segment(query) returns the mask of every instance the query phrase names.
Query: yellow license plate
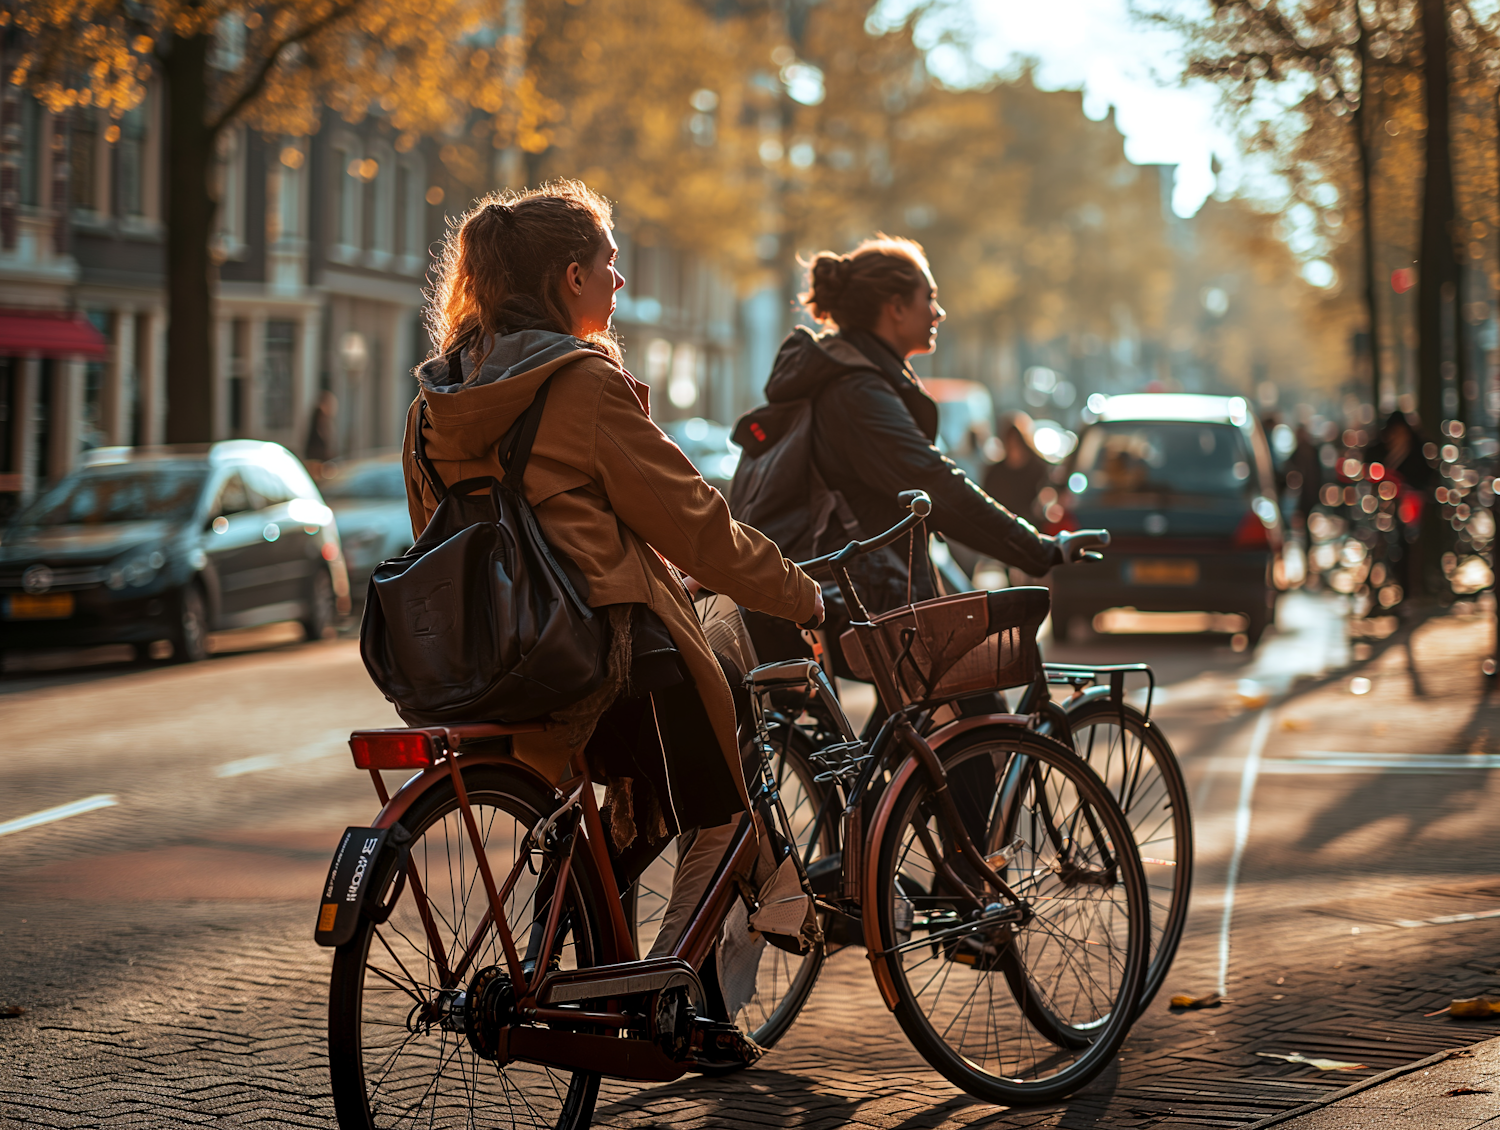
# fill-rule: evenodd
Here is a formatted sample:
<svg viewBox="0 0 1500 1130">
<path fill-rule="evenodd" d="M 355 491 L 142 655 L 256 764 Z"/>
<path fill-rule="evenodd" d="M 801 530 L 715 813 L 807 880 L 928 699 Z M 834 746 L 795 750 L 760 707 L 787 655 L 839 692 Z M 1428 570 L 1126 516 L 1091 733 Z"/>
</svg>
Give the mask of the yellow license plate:
<svg viewBox="0 0 1500 1130">
<path fill-rule="evenodd" d="M 7 618 L 12 620 L 33 619 L 57 619 L 66 618 L 72 615 L 75 605 L 73 593 L 57 593 L 55 594 L 19 594 L 9 597 L 6 606 Z"/>
<path fill-rule="evenodd" d="M 1130 579 L 1133 583 L 1148 585 L 1195 585 L 1199 579 L 1199 566 L 1197 561 L 1189 559 L 1142 559 L 1131 562 Z"/>
</svg>

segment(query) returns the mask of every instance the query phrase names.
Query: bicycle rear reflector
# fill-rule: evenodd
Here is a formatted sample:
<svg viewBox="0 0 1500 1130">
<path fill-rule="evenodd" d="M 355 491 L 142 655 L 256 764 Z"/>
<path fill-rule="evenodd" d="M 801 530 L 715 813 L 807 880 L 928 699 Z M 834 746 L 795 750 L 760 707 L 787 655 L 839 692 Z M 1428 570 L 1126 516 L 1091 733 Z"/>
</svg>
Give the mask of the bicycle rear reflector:
<svg viewBox="0 0 1500 1130">
<path fill-rule="evenodd" d="M 362 769 L 391 769 L 424 768 L 432 765 L 436 758 L 432 735 L 422 730 L 381 730 L 357 731 L 352 734 L 349 742 L 355 766 Z"/>
</svg>

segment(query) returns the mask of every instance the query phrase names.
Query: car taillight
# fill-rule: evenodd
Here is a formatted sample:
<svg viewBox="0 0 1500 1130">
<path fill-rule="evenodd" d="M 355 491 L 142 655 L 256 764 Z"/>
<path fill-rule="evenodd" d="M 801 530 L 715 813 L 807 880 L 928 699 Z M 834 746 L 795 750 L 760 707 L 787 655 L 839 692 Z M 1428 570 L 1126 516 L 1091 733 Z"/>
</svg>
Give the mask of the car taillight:
<svg viewBox="0 0 1500 1130">
<path fill-rule="evenodd" d="M 1269 547 L 1268 529 L 1260 517 L 1253 510 L 1245 514 L 1234 535 L 1233 543 L 1236 548 L 1247 549 L 1254 548 L 1261 549 Z"/>
<path fill-rule="evenodd" d="M 1078 518 L 1071 510 L 1054 503 L 1047 511 L 1047 532 L 1053 534 L 1068 531 L 1074 531 L 1080 528 Z"/>
<path fill-rule="evenodd" d="M 363 731 L 352 734 L 349 742 L 355 766 L 362 769 L 391 769 L 424 768 L 432 765 L 436 757 L 432 736 L 423 731 L 403 730 Z"/>
</svg>

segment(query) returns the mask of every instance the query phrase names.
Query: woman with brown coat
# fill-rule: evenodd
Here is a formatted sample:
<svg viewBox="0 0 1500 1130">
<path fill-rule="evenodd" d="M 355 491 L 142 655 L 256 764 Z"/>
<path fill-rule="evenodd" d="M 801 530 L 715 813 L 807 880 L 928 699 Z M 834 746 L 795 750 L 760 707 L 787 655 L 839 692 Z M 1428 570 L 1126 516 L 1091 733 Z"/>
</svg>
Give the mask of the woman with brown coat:
<svg viewBox="0 0 1500 1130">
<path fill-rule="evenodd" d="M 647 387 L 626 372 L 610 329 L 619 275 L 608 203 L 581 183 L 563 180 L 529 192 L 488 197 L 469 212 L 447 238 L 430 311 L 430 331 L 440 353 L 419 367 L 420 392 L 407 417 L 404 462 L 414 532 L 420 534 L 438 505 L 437 494 L 414 458 L 415 433 L 425 409 L 425 451 L 445 484 L 476 476 L 504 477 L 497 446 L 547 380 L 551 386 L 525 475 L 524 490 L 553 551 L 583 574 L 588 605 L 608 611 L 612 637 L 608 676 L 602 689 L 560 715 L 540 740 L 517 743 L 517 755 L 555 781 L 579 748 L 611 783 L 608 816 L 622 880 L 628 881 L 676 832 L 703 829 L 681 860 L 658 951 L 670 946 L 695 906 L 698 871 L 711 873 L 748 798 L 742 772 L 735 706 L 723 665 L 707 643 L 684 585 L 684 574 L 746 607 L 797 623 L 814 623 L 822 617 L 821 590 L 758 531 L 734 522 L 724 500 L 650 419 Z"/>
</svg>

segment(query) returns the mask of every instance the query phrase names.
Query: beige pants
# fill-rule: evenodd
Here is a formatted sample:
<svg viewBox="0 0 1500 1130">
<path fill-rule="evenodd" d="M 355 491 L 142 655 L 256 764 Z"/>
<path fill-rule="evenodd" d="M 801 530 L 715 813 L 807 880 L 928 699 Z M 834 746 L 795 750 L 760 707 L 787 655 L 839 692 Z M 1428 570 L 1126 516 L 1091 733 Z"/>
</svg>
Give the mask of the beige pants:
<svg viewBox="0 0 1500 1130">
<path fill-rule="evenodd" d="M 738 825 L 736 821 L 715 827 L 698 829 L 686 851 L 680 854 L 669 899 L 658 935 L 648 957 L 668 956 L 684 935 L 701 900 L 732 843 Z"/>
</svg>

